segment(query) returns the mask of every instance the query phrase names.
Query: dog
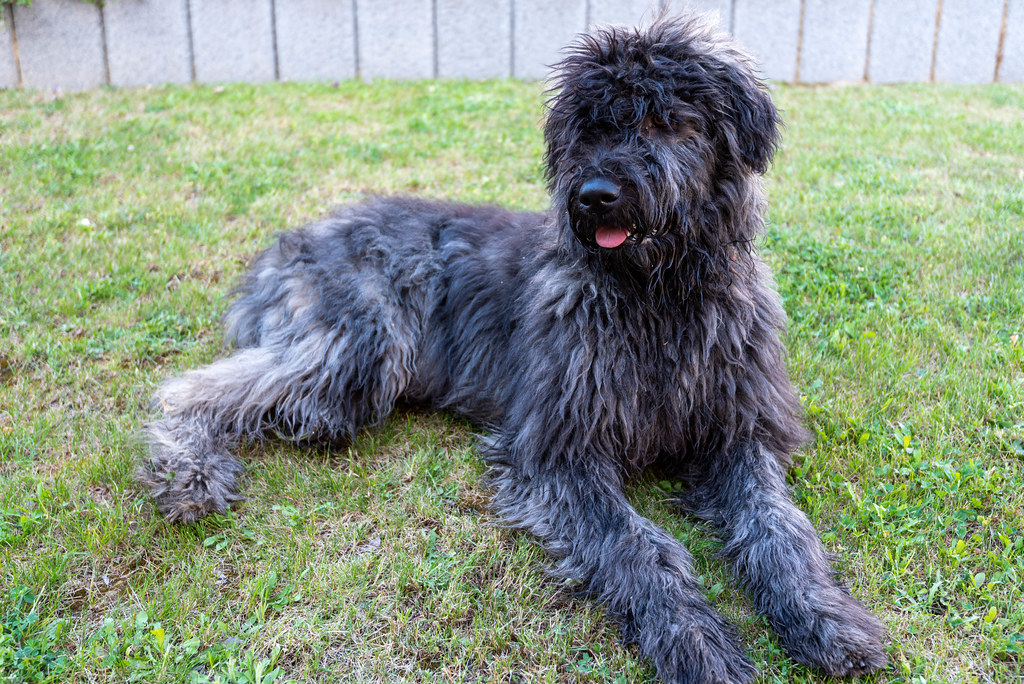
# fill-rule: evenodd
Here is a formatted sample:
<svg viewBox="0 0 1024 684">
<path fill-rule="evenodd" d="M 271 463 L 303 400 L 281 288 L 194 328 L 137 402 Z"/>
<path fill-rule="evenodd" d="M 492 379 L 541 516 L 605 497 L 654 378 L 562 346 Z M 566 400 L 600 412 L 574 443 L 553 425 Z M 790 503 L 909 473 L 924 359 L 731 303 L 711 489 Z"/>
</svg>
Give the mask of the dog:
<svg viewBox="0 0 1024 684">
<path fill-rule="evenodd" d="M 302 441 L 348 439 L 360 428 L 382 422 L 399 399 L 455 412 L 487 429 L 479 447 L 494 488 L 493 509 L 507 525 L 531 532 L 558 561 L 554 570 L 602 603 L 628 643 L 636 643 L 665 682 L 750 682 L 757 674 L 733 627 L 707 603 L 683 544 L 632 509 L 623 492 L 626 479 L 650 468 L 668 468 L 686 477 L 685 506 L 719 533 L 732 570 L 793 659 L 833 676 L 860 675 L 885 665 L 882 624 L 838 584 L 814 529 L 790 498 L 784 476 L 792 454 L 807 438 L 798 397 L 784 367 L 784 311 L 753 242 L 763 230 L 766 201 L 760 184 L 779 142 L 779 116 L 749 57 L 698 17 L 662 18 L 646 29 L 607 27 L 578 38 L 555 69 L 545 125 L 547 181 L 553 203 L 548 213 L 527 213 L 401 197 L 371 200 L 281 237 L 251 266 L 226 317 L 227 337 L 237 348 L 233 355 L 165 382 L 154 397 L 160 415 L 146 427 L 148 451 L 137 473 L 168 520 L 186 522 L 227 509 L 239 499 L 234 445 L 277 433 Z"/>
</svg>

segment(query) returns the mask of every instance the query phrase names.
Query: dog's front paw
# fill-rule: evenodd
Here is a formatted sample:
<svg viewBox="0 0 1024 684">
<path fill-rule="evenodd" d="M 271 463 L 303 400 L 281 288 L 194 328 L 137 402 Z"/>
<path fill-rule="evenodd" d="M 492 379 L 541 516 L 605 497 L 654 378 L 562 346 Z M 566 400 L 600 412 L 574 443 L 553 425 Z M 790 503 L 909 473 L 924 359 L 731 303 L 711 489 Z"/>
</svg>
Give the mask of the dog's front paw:
<svg viewBox="0 0 1024 684">
<path fill-rule="evenodd" d="M 784 629 L 779 630 L 787 650 L 793 659 L 834 677 L 856 677 L 876 670 L 887 665 L 887 659 L 882 641 L 885 631 L 880 621 L 853 598 L 840 589 L 836 588 L 818 599 L 817 608 L 800 630 Z"/>
</svg>

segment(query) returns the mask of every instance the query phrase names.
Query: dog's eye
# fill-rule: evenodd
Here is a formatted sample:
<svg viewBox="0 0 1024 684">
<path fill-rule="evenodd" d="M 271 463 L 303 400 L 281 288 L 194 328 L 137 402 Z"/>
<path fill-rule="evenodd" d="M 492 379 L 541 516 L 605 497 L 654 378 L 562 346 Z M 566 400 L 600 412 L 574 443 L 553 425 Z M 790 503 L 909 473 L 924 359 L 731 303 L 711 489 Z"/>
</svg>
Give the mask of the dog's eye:
<svg viewBox="0 0 1024 684">
<path fill-rule="evenodd" d="M 668 121 L 663 116 L 656 114 L 649 114 L 643 119 L 642 128 L 648 135 L 655 133 L 659 134 L 668 132 L 672 129 Z"/>
</svg>

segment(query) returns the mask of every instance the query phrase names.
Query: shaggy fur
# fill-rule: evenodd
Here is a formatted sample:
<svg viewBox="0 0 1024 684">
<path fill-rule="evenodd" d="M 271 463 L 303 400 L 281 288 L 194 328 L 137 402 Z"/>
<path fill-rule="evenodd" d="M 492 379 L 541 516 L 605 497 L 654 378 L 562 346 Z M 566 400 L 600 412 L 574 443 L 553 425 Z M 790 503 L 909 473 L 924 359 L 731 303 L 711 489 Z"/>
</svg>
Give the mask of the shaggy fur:
<svg viewBox="0 0 1024 684">
<path fill-rule="evenodd" d="M 559 559 L 557 570 L 599 600 L 667 682 L 749 682 L 756 674 L 732 626 L 708 605 L 682 544 L 633 510 L 623 494 L 623 480 L 651 466 L 672 467 L 693 481 L 686 504 L 720 531 L 727 560 L 792 657 L 833 676 L 857 675 L 883 666 L 882 625 L 837 583 L 813 527 L 791 501 L 783 476 L 792 452 L 805 438 L 799 402 L 786 374 L 780 338 L 785 315 L 752 242 L 762 229 L 765 204 L 759 177 L 768 168 L 779 136 L 777 112 L 747 59 L 735 46 L 694 19 L 660 21 L 645 31 L 611 27 L 580 38 L 557 68 L 545 130 L 552 211 L 541 215 L 396 197 L 345 208 L 325 220 L 284 236 L 257 259 L 226 319 L 234 355 L 165 383 L 155 399 L 162 415 L 147 427 L 150 450 L 139 474 L 168 520 L 188 522 L 237 502 L 240 467 L 229 451 L 241 441 L 279 432 L 300 439 L 342 439 L 385 418 L 399 398 L 457 412 L 491 429 L 481 446 L 495 486 L 494 508 L 508 524 L 531 532 Z"/>
</svg>

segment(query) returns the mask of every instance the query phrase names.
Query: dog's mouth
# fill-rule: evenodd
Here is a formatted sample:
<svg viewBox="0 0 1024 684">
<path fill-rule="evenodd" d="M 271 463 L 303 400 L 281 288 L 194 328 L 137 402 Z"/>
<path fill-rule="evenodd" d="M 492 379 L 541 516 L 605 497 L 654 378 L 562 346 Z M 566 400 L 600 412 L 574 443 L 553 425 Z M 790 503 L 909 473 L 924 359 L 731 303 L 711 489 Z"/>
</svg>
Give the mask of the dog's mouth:
<svg viewBox="0 0 1024 684">
<path fill-rule="evenodd" d="M 629 230 L 625 227 L 617 225 L 600 225 L 595 232 L 595 240 L 600 247 L 607 249 L 612 249 L 620 246 L 629 238 L 631 234 Z"/>
</svg>

